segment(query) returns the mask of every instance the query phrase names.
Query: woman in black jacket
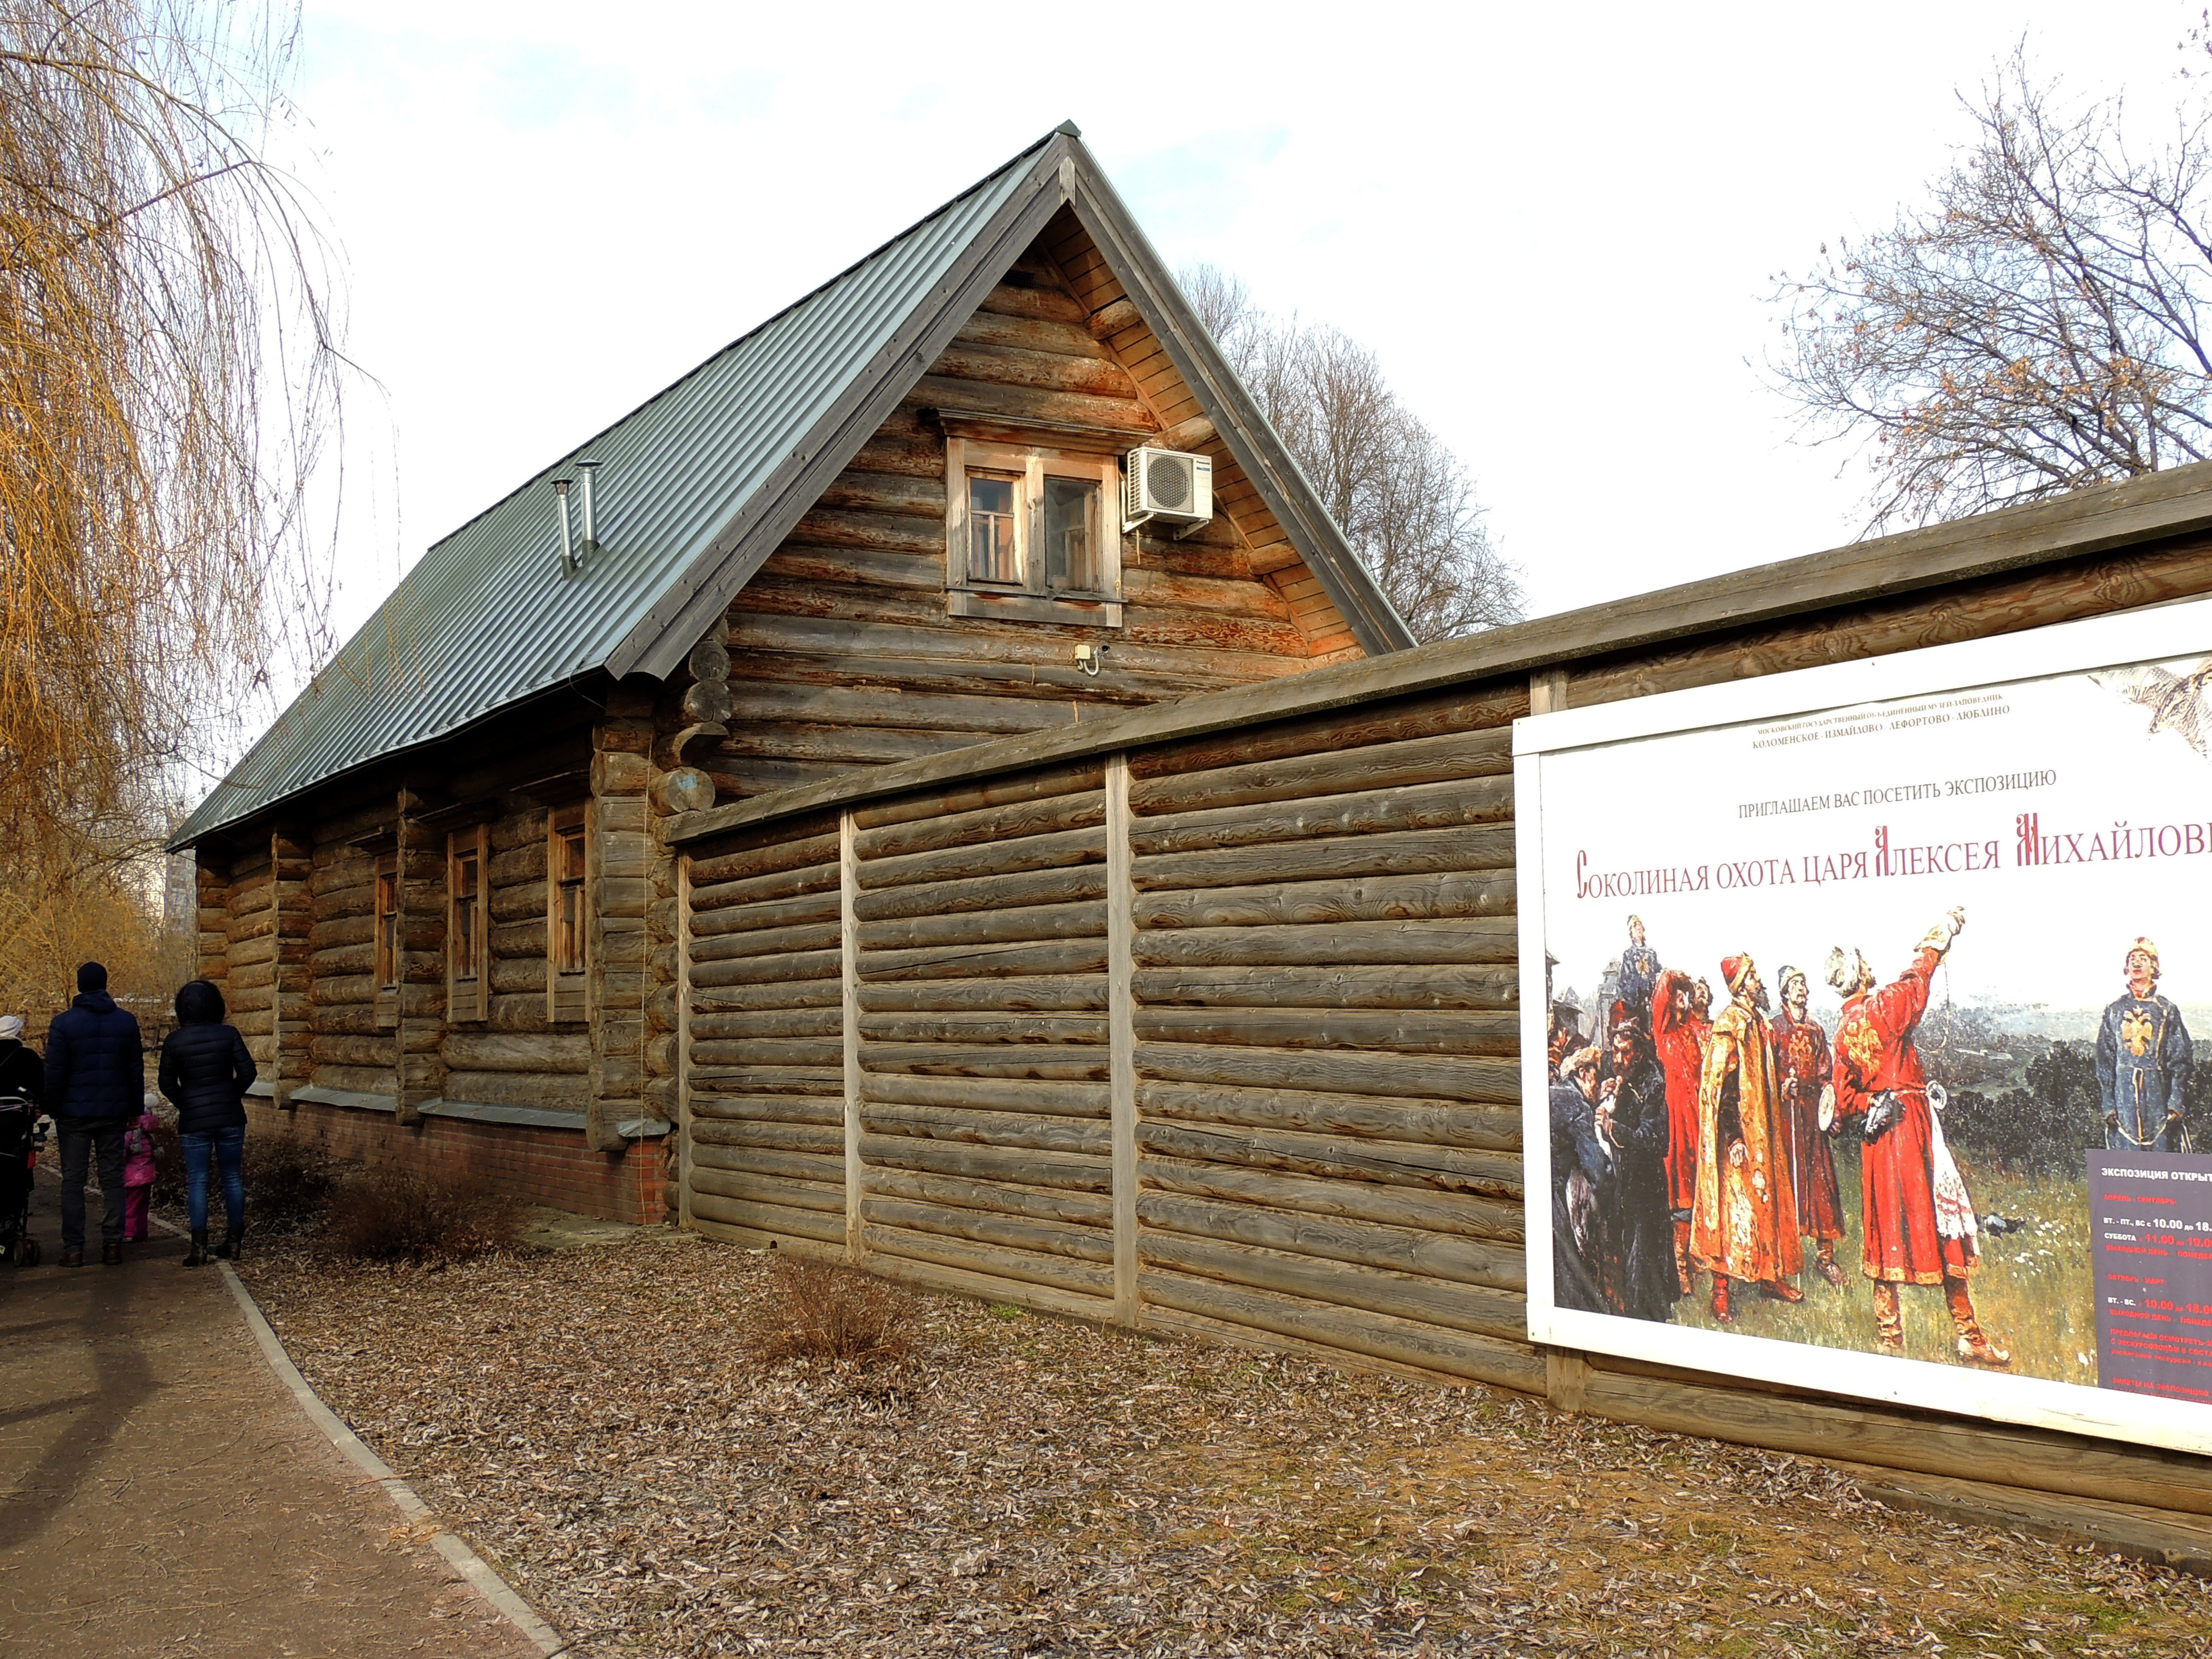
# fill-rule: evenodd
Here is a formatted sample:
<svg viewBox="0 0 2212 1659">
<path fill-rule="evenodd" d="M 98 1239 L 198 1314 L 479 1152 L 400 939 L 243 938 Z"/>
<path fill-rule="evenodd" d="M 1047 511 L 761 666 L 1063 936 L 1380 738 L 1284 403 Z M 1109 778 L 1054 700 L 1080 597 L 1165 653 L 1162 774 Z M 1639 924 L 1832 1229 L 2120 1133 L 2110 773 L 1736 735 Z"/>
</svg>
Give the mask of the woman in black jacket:
<svg viewBox="0 0 2212 1659">
<path fill-rule="evenodd" d="M 245 1222 L 242 1156 L 246 1120 L 242 1097 L 257 1076 L 255 1065 L 239 1031 L 224 1022 L 226 1009 L 219 989 L 209 981 L 196 979 L 182 987 L 174 999 L 178 1025 L 163 1042 L 158 1072 L 159 1090 L 176 1107 L 187 1173 L 191 1248 L 183 1265 L 198 1267 L 209 1260 L 207 1189 L 210 1154 L 219 1163 L 227 1215 L 227 1239 L 213 1254 L 227 1260 L 240 1255 Z"/>
</svg>

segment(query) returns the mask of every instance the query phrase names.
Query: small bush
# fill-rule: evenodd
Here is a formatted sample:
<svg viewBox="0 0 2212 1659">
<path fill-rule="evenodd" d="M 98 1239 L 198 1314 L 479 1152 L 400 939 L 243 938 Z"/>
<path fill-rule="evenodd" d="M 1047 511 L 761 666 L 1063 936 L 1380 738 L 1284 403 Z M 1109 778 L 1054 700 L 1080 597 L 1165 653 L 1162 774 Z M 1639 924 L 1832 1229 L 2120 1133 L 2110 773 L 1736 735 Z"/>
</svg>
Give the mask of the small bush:
<svg viewBox="0 0 2212 1659">
<path fill-rule="evenodd" d="M 480 1179 L 437 1176 L 381 1168 L 356 1176 L 339 1187 L 331 1201 L 323 1239 L 326 1249 L 357 1260 L 441 1265 L 513 1248 L 523 1221 L 520 1208 L 512 1198 Z"/>
<path fill-rule="evenodd" d="M 249 1219 L 258 1231 L 288 1231 L 321 1217 L 338 1182 L 337 1170 L 328 1154 L 292 1140 L 257 1140 L 250 1132 L 246 1147 L 243 1171 Z"/>
<path fill-rule="evenodd" d="M 326 1152 L 289 1139 L 268 1139 L 248 1130 L 242 1170 L 249 1221 L 258 1233 L 289 1231 L 319 1217 L 338 1182 L 337 1167 Z M 158 1206 L 182 1209 L 187 1202 L 187 1178 L 181 1136 L 173 1121 L 164 1117 L 153 1133 L 159 1158 L 152 1201 Z M 209 1174 L 210 1206 L 221 1209 L 220 1164 L 211 1157 Z"/>
<path fill-rule="evenodd" d="M 784 1257 L 775 1262 L 771 1285 L 758 1310 L 750 1344 L 756 1358 L 764 1364 L 803 1360 L 860 1367 L 897 1364 L 913 1352 L 915 1316 L 910 1300 L 885 1281 L 849 1268 Z"/>
</svg>

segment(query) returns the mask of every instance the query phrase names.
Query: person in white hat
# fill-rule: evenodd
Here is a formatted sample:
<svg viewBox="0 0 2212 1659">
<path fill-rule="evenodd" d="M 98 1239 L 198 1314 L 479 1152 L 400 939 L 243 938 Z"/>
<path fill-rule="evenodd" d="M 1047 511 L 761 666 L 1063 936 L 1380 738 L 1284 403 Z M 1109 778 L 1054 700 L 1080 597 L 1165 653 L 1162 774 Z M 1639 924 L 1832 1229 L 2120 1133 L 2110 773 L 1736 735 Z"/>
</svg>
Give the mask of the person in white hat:
<svg viewBox="0 0 2212 1659">
<path fill-rule="evenodd" d="M 40 1054 L 22 1042 L 25 1022 L 20 1014 L 0 1015 L 0 1097 L 18 1097 L 29 1100 L 35 1107 L 44 1107 L 44 1068 Z"/>
</svg>

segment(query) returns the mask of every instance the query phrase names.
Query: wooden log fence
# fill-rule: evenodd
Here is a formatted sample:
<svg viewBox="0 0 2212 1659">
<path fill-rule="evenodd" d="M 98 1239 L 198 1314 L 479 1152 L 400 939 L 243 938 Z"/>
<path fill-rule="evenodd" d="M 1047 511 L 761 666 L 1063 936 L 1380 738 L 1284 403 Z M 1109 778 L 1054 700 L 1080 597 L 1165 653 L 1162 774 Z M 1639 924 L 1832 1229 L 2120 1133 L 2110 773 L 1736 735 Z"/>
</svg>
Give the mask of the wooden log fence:
<svg viewBox="0 0 2212 1659">
<path fill-rule="evenodd" d="M 1251 1332 L 1527 1389 L 1543 1386 L 1544 1362 L 1524 1338 L 1509 724 L 1526 700 L 1492 694 L 1430 699 L 1389 715 L 1304 720 L 1250 745 L 1184 744 L 914 793 L 697 842 L 690 856 L 684 1213 L 705 1232 L 851 1261 L 915 1282 L 1147 1328 Z"/>
<path fill-rule="evenodd" d="M 1511 723 L 1520 715 L 1990 635 L 2212 592 L 2212 496 L 2203 479 L 2163 476 L 1318 673 L 1028 732 L 684 816 L 669 826 L 685 869 L 684 1213 L 702 1230 L 940 1288 L 1097 1321 L 1542 1394 L 1563 1409 L 1884 1468 L 1919 1492 L 2002 1480 L 2039 1516 L 2063 1498 L 2212 1516 L 2212 1459 L 1592 1354 L 1537 1349 L 1527 1338 Z M 250 979 L 258 959 L 250 929 L 232 931 L 229 972 Z M 1043 673 L 1053 642 L 1040 639 L 1020 668 Z"/>
</svg>

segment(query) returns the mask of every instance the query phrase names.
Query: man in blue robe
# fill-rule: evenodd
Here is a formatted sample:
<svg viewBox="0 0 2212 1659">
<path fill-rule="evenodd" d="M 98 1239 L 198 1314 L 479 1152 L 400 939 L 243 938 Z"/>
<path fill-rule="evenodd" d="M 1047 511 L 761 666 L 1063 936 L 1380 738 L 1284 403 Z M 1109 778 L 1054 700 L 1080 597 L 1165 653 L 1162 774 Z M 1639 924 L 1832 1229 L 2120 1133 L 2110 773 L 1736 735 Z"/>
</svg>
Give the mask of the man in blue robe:
<svg viewBox="0 0 2212 1659">
<path fill-rule="evenodd" d="M 2096 1052 L 2107 1149 L 2178 1152 L 2185 1146 L 2185 1104 L 2193 1054 L 2190 1036 L 2176 1004 L 2155 992 L 2160 969 L 2157 949 L 2148 939 L 2137 938 L 2126 957 L 2127 992 L 2107 1006 L 2101 1019 Z"/>
<path fill-rule="evenodd" d="M 1652 998 L 1662 968 L 1657 954 L 1646 942 L 1646 930 L 1639 916 L 1632 915 L 1626 922 L 1632 943 L 1620 957 L 1617 993 L 1618 1000 L 1626 1005 L 1630 1017 L 1650 1030 L 1654 1018 Z"/>
</svg>

